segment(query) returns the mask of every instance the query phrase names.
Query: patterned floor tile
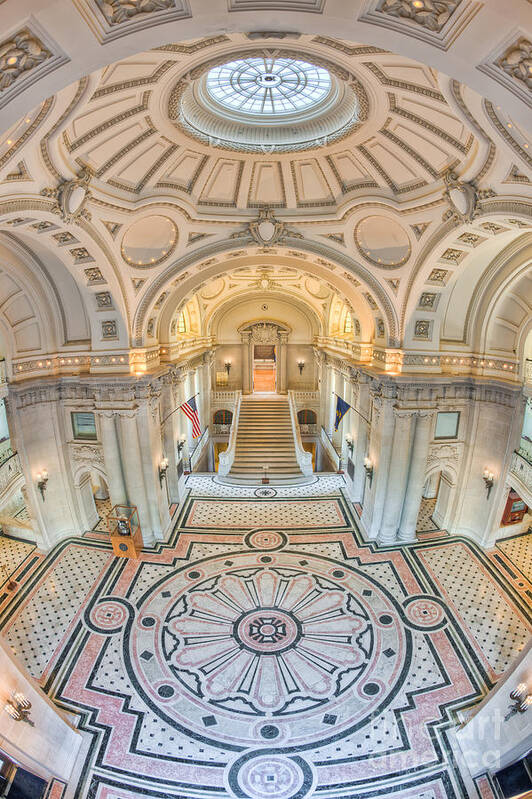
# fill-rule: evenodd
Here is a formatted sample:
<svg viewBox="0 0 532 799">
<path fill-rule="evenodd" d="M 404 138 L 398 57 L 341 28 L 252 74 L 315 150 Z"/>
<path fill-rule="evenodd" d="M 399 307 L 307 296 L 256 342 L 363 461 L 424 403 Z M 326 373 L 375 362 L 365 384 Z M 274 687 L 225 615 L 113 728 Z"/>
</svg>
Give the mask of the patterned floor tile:
<svg viewBox="0 0 532 799">
<path fill-rule="evenodd" d="M 527 579 L 532 581 L 532 533 L 521 533 L 523 534 L 502 539 L 497 542 L 497 548 L 501 550 L 513 564 L 514 566 L 518 568 Z"/>
<path fill-rule="evenodd" d="M 0 536 L 0 568 L 0 583 L 0 587 L 18 568 L 35 549 L 35 544 L 18 537 L 9 536 L 4 534 Z"/>
<path fill-rule="evenodd" d="M 187 486 L 193 491 L 178 513 L 176 527 L 168 542 L 143 551 L 138 561 L 114 559 L 107 543 L 89 538 L 63 543 L 29 576 L 0 620 L 5 635 L 53 700 L 77 715 L 84 750 L 62 799 L 288 799 L 363 799 L 388 796 L 400 799 L 480 799 L 489 787 L 461 773 L 448 736 L 459 711 L 479 701 L 524 643 L 531 620 L 525 591 L 514 591 L 497 564 L 472 543 L 452 537 L 384 550 L 364 541 L 353 524 L 337 478 L 290 493 L 276 487 L 273 496 L 256 496 L 250 487 L 215 486 L 210 476 L 193 475 Z"/>
</svg>

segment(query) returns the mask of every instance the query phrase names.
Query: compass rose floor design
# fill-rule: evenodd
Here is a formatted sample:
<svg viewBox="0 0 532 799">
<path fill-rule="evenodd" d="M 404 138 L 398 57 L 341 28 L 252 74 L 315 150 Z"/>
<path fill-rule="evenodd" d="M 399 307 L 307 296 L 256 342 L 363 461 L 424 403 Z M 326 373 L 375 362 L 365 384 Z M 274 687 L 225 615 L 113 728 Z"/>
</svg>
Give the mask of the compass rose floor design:
<svg viewBox="0 0 532 799">
<path fill-rule="evenodd" d="M 314 485 L 256 495 L 254 488 L 218 486 L 207 476 L 193 476 L 169 541 L 144 550 L 139 561 L 116 559 L 102 538 L 83 537 L 62 542 L 46 557 L 35 555 L 20 565 L 20 588 L 0 616 L 2 634 L 51 698 L 69 714 L 83 734 L 82 753 L 62 799 L 216 799 L 279 799 L 393 797 L 400 799 L 483 799 L 494 796 L 487 776 L 473 781 L 464 768 L 452 734 L 460 715 L 481 699 L 524 646 L 531 630 L 532 586 L 511 557 L 527 544 L 513 541 L 495 557 L 464 538 L 452 536 L 384 550 L 363 541 L 336 477 L 322 477 Z"/>
</svg>

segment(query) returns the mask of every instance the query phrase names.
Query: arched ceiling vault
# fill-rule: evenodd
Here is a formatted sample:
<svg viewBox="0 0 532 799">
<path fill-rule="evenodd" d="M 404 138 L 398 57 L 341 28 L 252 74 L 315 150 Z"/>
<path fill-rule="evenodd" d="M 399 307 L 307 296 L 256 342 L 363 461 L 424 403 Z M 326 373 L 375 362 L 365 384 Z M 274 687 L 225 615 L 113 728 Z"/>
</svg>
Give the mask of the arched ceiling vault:
<svg viewBox="0 0 532 799">
<path fill-rule="evenodd" d="M 90 43 L 86 63 L 96 70 L 61 90 L 64 55 L 74 61 L 61 27 L 55 44 L 47 38 L 41 67 L 35 63 L 35 86 L 53 73 L 59 91 L 14 123 L 0 139 L 0 229 L 27 251 L 27 267 L 41 283 L 44 263 L 48 269 L 42 317 L 53 304 L 62 322 L 40 347 L 91 352 L 86 364 L 121 363 L 126 370 L 135 351 L 149 352 L 152 365 L 159 363 L 158 347 L 170 340 L 172 319 L 183 304 L 194 302 L 200 334 L 209 334 L 217 307 L 231 290 L 237 296 L 278 290 L 253 285 L 264 271 L 295 301 L 305 304 L 319 320 L 320 335 L 331 335 L 339 313 L 348 308 L 360 326 L 360 339 L 382 350 L 403 348 L 414 365 L 437 353 L 497 351 L 496 335 L 482 314 L 502 316 L 519 340 L 524 324 L 503 299 L 523 270 L 512 249 L 531 228 L 529 141 L 516 108 L 523 100 L 522 80 L 499 58 L 457 78 L 459 44 L 472 19 L 504 23 L 491 0 L 480 9 L 463 0 L 459 16 L 450 13 L 446 29 L 428 31 L 418 22 L 380 16 L 376 3 L 372 12 L 358 7 L 343 31 L 358 30 L 359 40 L 332 39 L 335 24 L 323 3 L 306 16 L 275 12 L 279 20 L 293 21 L 293 33 L 217 33 L 199 39 L 204 18 L 188 18 L 153 27 L 148 13 L 131 20 L 132 28 L 113 21 L 90 27 L 100 44 Z M 339 132 L 320 137 L 326 119 L 309 113 L 307 121 L 313 142 L 302 145 L 286 136 L 270 147 L 237 140 L 199 136 L 204 110 L 200 103 L 207 67 L 256 53 L 301 57 L 328 70 L 338 94 L 338 119 L 347 107 L 357 110 Z M 92 19 L 92 0 L 75 0 L 64 13 L 73 32 Z M 228 18 L 233 32 L 257 19 L 223 7 L 213 26 Z M 408 40 L 420 61 L 392 51 L 392 30 Z M 17 106 L 16 81 L 0 97 L 5 109 Z M 112 59 L 118 40 L 124 59 L 102 66 L 101 42 Z M 509 275 L 485 307 L 488 285 L 496 285 L 500 270 Z M 487 80 L 498 87 L 487 100 L 473 90 Z M 271 242 L 256 233 L 264 219 L 275 231 Z M 182 120 L 197 99 L 197 129 Z M 16 19 L 12 4 L 0 4 L 0 18 Z M 15 355 L 32 363 L 27 374 L 40 362 L 14 348 Z M 189 41 L 177 41 L 177 27 L 192 34 Z M 18 85 L 36 98 L 25 74 Z M 319 36 L 312 32 L 318 21 L 328 23 Z M 306 34 L 295 32 L 302 19 L 309 23 Z M 445 55 L 452 40 L 454 64 Z M 480 52 L 477 40 L 469 55 Z"/>
</svg>

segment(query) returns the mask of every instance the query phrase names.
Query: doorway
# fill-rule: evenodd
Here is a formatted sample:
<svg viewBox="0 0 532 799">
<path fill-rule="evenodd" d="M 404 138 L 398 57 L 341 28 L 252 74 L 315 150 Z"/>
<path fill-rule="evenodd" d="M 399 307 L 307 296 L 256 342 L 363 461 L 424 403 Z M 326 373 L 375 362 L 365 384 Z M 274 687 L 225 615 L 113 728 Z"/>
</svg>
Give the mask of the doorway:
<svg viewBox="0 0 532 799">
<path fill-rule="evenodd" d="M 276 349 L 275 345 L 254 345 L 253 352 L 253 393 L 276 393 Z"/>
</svg>

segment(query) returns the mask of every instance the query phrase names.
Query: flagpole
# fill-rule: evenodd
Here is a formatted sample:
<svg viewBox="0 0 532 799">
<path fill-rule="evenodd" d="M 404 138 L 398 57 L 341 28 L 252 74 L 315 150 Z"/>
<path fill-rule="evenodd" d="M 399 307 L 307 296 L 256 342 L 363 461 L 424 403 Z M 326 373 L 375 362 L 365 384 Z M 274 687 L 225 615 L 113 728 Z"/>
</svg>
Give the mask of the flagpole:
<svg viewBox="0 0 532 799">
<path fill-rule="evenodd" d="M 182 408 L 182 406 L 188 402 L 188 400 L 185 401 L 185 402 L 178 406 L 165 417 L 161 422 L 161 427 L 166 421 L 166 420 L 178 410 Z M 193 395 L 194 396 L 188 399 L 192 399 L 194 398 L 200 394 L 200 392 L 197 392 L 197 393 Z"/>
<path fill-rule="evenodd" d="M 361 413 L 353 406 L 349 405 L 350 410 L 351 409 L 356 413 L 370 426 L 371 426 L 371 422 Z M 336 393 L 338 392 L 332 391 L 331 393 L 336 396 L 339 397 L 345 402 L 345 400 Z"/>
</svg>

